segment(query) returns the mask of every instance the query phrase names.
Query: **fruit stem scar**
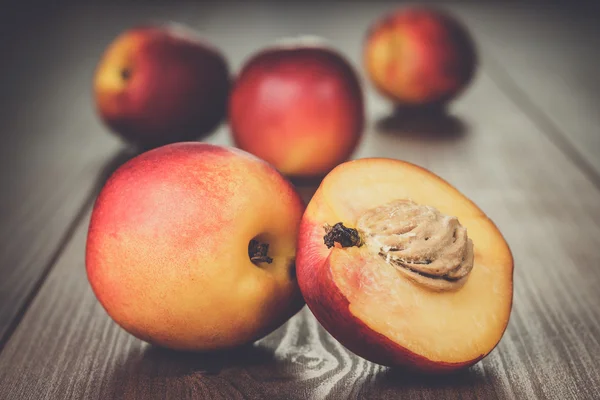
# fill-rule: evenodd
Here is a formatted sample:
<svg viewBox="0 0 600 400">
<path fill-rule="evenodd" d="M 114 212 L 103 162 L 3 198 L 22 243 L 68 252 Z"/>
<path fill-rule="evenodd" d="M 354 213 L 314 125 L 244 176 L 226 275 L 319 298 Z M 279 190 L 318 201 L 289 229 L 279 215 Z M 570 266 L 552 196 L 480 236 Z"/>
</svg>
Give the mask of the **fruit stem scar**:
<svg viewBox="0 0 600 400">
<path fill-rule="evenodd" d="M 125 81 L 128 80 L 131 76 L 131 70 L 128 68 L 123 68 L 120 70 L 120 74 L 121 78 Z"/>
<path fill-rule="evenodd" d="M 324 240 L 324 244 L 329 248 L 333 247 L 337 241 L 343 248 L 348 247 L 352 247 L 354 246 L 359 247 L 363 244 L 360 236 L 358 230 L 351 228 L 345 227 L 341 221 L 332 226 L 325 224 L 324 228 L 327 234 L 323 238 Z"/>
<path fill-rule="evenodd" d="M 256 265 L 263 262 L 272 263 L 273 259 L 267 255 L 269 247 L 269 243 L 260 243 L 257 239 L 253 239 L 249 242 L 248 253 L 251 261 Z"/>
</svg>

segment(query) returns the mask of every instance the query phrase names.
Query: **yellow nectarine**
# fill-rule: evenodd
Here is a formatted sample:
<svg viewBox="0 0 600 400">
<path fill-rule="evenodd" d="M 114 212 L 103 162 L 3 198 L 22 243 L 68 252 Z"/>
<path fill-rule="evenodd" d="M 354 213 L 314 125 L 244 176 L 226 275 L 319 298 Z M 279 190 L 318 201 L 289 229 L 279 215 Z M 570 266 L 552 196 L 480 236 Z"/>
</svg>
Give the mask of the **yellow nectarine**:
<svg viewBox="0 0 600 400">
<path fill-rule="evenodd" d="M 474 76 L 477 60 L 474 44 L 468 32 L 456 19 L 445 13 L 429 8 L 412 6 L 393 12 L 378 20 L 370 29 L 364 47 L 364 64 L 373 83 L 380 92 L 397 104 L 406 106 L 441 105 L 448 102 L 456 96 L 467 86 Z"/>
<path fill-rule="evenodd" d="M 143 153 L 120 167 L 107 182 L 96 201 L 91 219 L 87 241 L 86 264 L 89 281 L 95 294 L 110 316 L 128 332 L 146 341 L 172 349 L 209 350 L 228 348 L 251 342 L 274 330 L 300 309 L 303 303 L 295 277 L 295 258 L 297 231 L 304 207 L 302 201 L 291 185 L 278 172 L 265 162 L 240 150 L 198 143 L 176 143 Z"/>
</svg>

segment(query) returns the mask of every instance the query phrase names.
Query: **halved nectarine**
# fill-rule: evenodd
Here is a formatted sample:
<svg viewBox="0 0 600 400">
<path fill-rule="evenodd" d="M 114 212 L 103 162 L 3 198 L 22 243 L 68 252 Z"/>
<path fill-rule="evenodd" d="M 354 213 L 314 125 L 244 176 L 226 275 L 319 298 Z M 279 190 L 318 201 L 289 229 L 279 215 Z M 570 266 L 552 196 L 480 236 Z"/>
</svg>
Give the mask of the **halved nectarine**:
<svg viewBox="0 0 600 400">
<path fill-rule="evenodd" d="M 374 158 L 347 162 L 337 167 L 325 177 L 308 206 L 300 226 L 297 265 L 298 282 L 307 304 L 315 316 L 328 331 L 351 351 L 371 361 L 388 366 L 401 366 L 424 372 L 442 372 L 470 366 L 488 354 L 500 340 L 508 323 L 512 302 L 513 259 L 508 245 L 495 225 L 475 204 L 439 176 L 412 164 L 392 159 Z"/>
</svg>

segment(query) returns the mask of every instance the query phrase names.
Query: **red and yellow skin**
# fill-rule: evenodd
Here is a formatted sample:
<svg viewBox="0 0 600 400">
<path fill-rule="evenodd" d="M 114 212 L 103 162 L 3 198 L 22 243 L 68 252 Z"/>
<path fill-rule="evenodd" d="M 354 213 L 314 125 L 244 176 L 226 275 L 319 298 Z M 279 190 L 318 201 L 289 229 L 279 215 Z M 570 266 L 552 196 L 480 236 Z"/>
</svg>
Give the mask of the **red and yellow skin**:
<svg viewBox="0 0 600 400">
<path fill-rule="evenodd" d="M 268 164 L 240 150 L 198 143 L 178 143 L 151 150 L 131 160 L 118 169 L 107 182 L 96 201 L 91 219 L 87 241 L 86 264 L 89 281 L 95 294 L 110 316 L 123 328 L 140 339 L 168 348 L 187 350 L 214 350 L 234 347 L 251 342 L 271 332 L 297 312 L 304 304 L 295 278 L 294 267 L 297 231 L 305 205 L 289 182 Z M 269 245 L 268 254 L 274 261 L 255 264 L 249 259 L 249 243 L 252 238 Z"/>
<path fill-rule="evenodd" d="M 310 310 L 329 333 L 355 354 L 379 364 L 428 373 L 446 373 L 473 365 L 492 351 L 499 341 L 507 326 L 512 304 L 513 259 L 509 247 L 496 227 L 477 206 L 445 181 L 430 172 L 412 164 L 390 159 L 362 159 L 343 163 L 328 174 L 308 205 L 300 226 L 297 260 L 297 275 L 301 291 Z M 400 198 L 409 198 L 420 204 L 433 206 L 445 214 L 457 216 L 473 240 L 475 252 L 475 265 L 465 285 L 455 292 L 434 292 L 410 281 L 363 247 L 328 247 L 324 244 L 325 226 L 340 222 L 353 229 L 359 216 L 367 210 Z"/>
<path fill-rule="evenodd" d="M 230 126 L 237 146 L 269 162 L 287 176 L 309 177 L 322 176 L 338 164 L 348 159 L 358 145 L 364 126 L 364 108 L 361 87 L 355 72 L 350 65 L 342 56 L 330 49 L 317 45 L 282 45 L 261 51 L 247 62 L 234 85 L 229 105 Z"/>
<path fill-rule="evenodd" d="M 178 25 L 136 27 L 128 30 L 115 39 L 106 50 L 99 63 L 94 78 L 94 91 L 98 113 L 111 129 L 126 140 L 142 148 L 148 148 L 174 142 L 194 139 L 204 136 L 216 127 L 224 118 L 230 83 L 227 63 L 219 51 L 196 37 L 191 33 Z"/>
<path fill-rule="evenodd" d="M 459 22 L 447 14 L 427 8 L 411 7 L 391 13 L 376 22 L 370 29 L 365 42 L 363 55 L 365 68 L 375 87 L 384 95 L 399 105 L 408 106 L 443 105 L 459 95 L 472 80 L 477 64 L 477 57 L 474 44 L 468 32 Z"/>
</svg>

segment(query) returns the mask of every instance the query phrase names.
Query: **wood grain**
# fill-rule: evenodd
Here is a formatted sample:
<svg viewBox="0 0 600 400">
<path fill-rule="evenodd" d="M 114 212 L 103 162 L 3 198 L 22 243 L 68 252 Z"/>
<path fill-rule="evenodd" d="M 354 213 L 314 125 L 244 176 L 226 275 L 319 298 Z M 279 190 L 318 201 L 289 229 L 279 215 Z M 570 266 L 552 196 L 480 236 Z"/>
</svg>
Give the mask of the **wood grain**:
<svg viewBox="0 0 600 400">
<path fill-rule="evenodd" d="M 119 143 L 104 132 L 91 109 L 89 88 L 95 50 L 86 46 L 85 40 L 72 35 L 68 28 L 74 24 L 57 11 L 50 11 L 42 7 L 48 19 L 40 18 L 30 21 L 12 21 L 11 40 L 2 40 L 2 53 L 7 55 L 0 64 L 2 87 L 0 130 L 2 141 L 0 148 L 0 219 L 2 223 L 0 227 L 0 349 L 22 311 L 35 293 L 69 236 L 84 205 L 92 200 L 90 194 L 104 166 L 115 156 Z M 91 32 L 86 40 L 93 40 L 95 35 Z M 28 14 L 15 12 L 22 18 Z"/>
<path fill-rule="evenodd" d="M 504 3 L 497 2 L 483 6 L 475 4 L 458 4 L 453 9 L 469 26 L 476 34 L 481 47 L 493 53 L 507 76 L 511 80 L 515 99 L 525 107 L 533 118 L 544 125 L 544 130 L 561 146 L 582 156 L 584 162 L 572 157 L 575 162 L 582 164 L 584 168 L 592 167 L 596 181 L 600 181 L 600 137 L 597 133 L 597 128 L 600 124 L 600 115 L 597 111 L 600 91 L 600 82 L 595 65 L 600 58 L 600 27 L 597 23 L 599 12 L 598 7 L 583 3 L 568 6 L 548 2 L 544 4 Z"/>
<path fill-rule="evenodd" d="M 349 353 L 320 327 L 306 308 L 271 336 L 239 351 L 205 355 L 178 353 L 153 348 L 129 336 L 110 320 L 95 299 L 86 280 L 83 255 L 88 216 L 83 216 L 65 247 L 0 356 L 0 399 L 216 398 L 229 399 L 297 399 L 496 398 L 600 399 L 600 306 L 600 251 L 600 191 L 527 110 L 516 104 L 500 78 L 488 69 L 490 53 L 486 52 L 474 86 L 445 114 L 410 116 L 393 115 L 385 102 L 366 85 L 369 129 L 355 157 L 380 156 L 404 159 L 422 165 L 441 175 L 474 200 L 497 224 L 512 247 L 516 263 L 514 308 L 508 330 L 498 348 L 482 362 L 459 375 L 435 379 L 406 374 L 372 364 Z M 103 42 L 98 38 L 151 14 L 180 20 L 201 29 L 226 51 L 236 69 L 249 53 L 280 36 L 306 31 L 327 37 L 358 66 L 362 35 L 369 21 L 390 5 L 345 5 L 343 14 L 334 5 L 320 5 L 316 11 L 297 4 L 290 7 L 240 5 L 234 14 L 227 5 L 212 5 L 207 9 L 188 4 L 175 7 L 159 5 L 137 6 L 117 11 L 114 6 L 92 6 L 67 14 L 62 34 L 78 36 L 77 43 L 93 43 L 97 50 Z M 101 179 L 101 168 L 119 148 L 114 141 L 87 137 L 89 149 L 82 154 L 63 146 L 82 146 L 74 132 L 91 122 L 89 109 L 63 140 L 76 140 L 57 143 L 36 170 L 48 169 L 64 157 L 66 166 L 85 166 L 87 172 L 77 179 L 68 174 L 69 185 L 55 188 L 64 197 L 75 191 L 82 199 Z M 48 204 L 31 198 L 31 204 L 10 221 L 17 227 L 27 212 Z M 23 141 L 22 154 L 42 155 L 43 148 Z M 14 239 L 13 259 L 21 262 L 24 239 Z M 226 130 L 222 128 L 210 141 L 229 144 Z M 57 221 L 67 227 L 74 214 L 66 212 Z M 32 220 L 30 230 L 46 222 L 40 218 Z M 44 183 L 46 194 L 57 178 Z M 54 237 L 61 229 L 48 229 L 48 237 Z M 21 280 L 26 283 L 40 275 L 31 274 Z M 18 210 L 16 199 L 5 210 Z M 508 62 L 492 53 L 493 62 Z M 59 111 L 47 105 L 49 115 Z M 39 260 L 48 262 L 48 256 L 41 254 Z"/>
</svg>

